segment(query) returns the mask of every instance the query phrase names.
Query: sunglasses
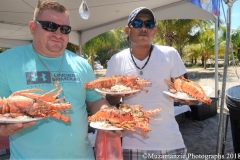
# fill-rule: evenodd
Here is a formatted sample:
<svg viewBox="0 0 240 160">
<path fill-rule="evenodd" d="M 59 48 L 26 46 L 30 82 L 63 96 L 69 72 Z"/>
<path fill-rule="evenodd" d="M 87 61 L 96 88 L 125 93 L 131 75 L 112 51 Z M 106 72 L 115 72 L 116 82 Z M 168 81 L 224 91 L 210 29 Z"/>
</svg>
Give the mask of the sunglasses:
<svg viewBox="0 0 240 160">
<path fill-rule="evenodd" d="M 41 28 L 47 31 L 52 32 L 58 31 L 57 30 L 60 26 L 60 30 L 62 34 L 69 34 L 71 31 L 71 27 L 67 25 L 60 25 L 53 22 L 47 21 L 35 21 L 36 23 L 41 25 L 43 27 Z"/>
<path fill-rule="evenodd" d="M 151 20 L 149 20 L 143 21 L 139 19 L 134 19 L 136 20 L 133 20 L 131 24 L 133 27 L 134 28 L 142 28 L 143 24 L 144 24 L 146 28 L 150 28 L 151 29 L 155 27 L 155 22 Z"/>
</svg>

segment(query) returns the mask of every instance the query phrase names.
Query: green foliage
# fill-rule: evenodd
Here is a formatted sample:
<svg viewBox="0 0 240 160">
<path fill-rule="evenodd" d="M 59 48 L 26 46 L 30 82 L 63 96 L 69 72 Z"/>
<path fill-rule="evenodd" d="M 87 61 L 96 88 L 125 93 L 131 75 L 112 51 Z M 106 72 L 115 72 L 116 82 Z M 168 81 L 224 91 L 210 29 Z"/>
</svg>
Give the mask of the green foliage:
<svg viewBox="0 0 240 160">
<path fill-rule="evenodd" d="M 172 46 L 177 49 L 181 57 L 187 60 L 194 64 L 186 64 L 187 67 L 213 67 L 214 64 L 208 64 L 206 63 L 209 58 L 214 59 L 215 57 L 214 51 L 215 43 L 215 30 L 214 26 L 211 21 L 179 19 L 173 20 L 165 20 L 157 22 L 158 32 L 154 39 L 154 43 L 162 45 L 167 45 Z M 85 59 L 88 58 L 90 64 L 95 60 L 99 60 L 104 67 L 107 60 L 114 54 L 122 50 L 129 47 L 126 39 L 127 35 L 125 34 L 124 27 L 122 27 L 106 32 L 92 39 L 82 46 Z M 225 53 L 226 27 L 219 27 L 218 54 L 218 58 L 223 58 Z M 233 51 L 235 52 L 235 56 L 240 60 L 240 29 L 238 29 L 233 32 L 231 37 L 233 46 Z M 197 60 L 201 59 L 202 63 L 198 65 Z"/>
<path fill-rule="evenodd" d="M 78 53 L 76 52 L 80 49 L 79 48 L 78 46 L 71 43 L 68 43 L 67 46 L 66 50 L 67 49 L 71 51 L 76 54 Z"/>
<path fill-rule="evenodd" d="M 185 56 L 184 55 L 183 51 L 185 46 L 190 44 L 190 39 L 194 33 L 193 30 L 193 28 L 195 28 L 199 25 L 201 21 L 199 20 L 181 19 L 178 19 L 174 20 L 166 20 L 158 21 L 156 25 L 158 27 L 158 31 L 154 39 L 154 41 L 158 43 L 159 44 L 170 46 L 174 46 L 178 51 L 181 57 Z"/>
<path fill-rule="evenodd" d="M 99 60 L 104 67 L 105 69 L 106 67 L 106 60 L 109 60 L 113 54 L 110 52 L 108 52 L 112 49 L 108 48 L 104 48 L 100 50 L 99 50 L 97 54 L 98 54 L 98 57 L 94 60 Z"/>
<path fill-rule="evenodd" d="M 239 60 L 240 62 L 240 48 L 236 54 L 237 54 L 238 61 Z"/>
<path fill-rule="evenodd" d="M 0 53 L 1 53 L 8 49 L 9 48 L 0 48 Z"/>
<path fill-rule="evenodd" d="M 238 29 L 234 30 L 231 36 L 231 41 L 233 46 L 233 50 L 235 53 L 235 57 L 236 55 L 239 61 L 240 59 L 240 26 Z"/>
<path fill-rule="evenodd" d="M 231 36 L 231 41 L 233 44 L 234 45 L 236 46 L 234 47 L 240 47 L 240 26 L 239 28 L 235 30 Z"/>
<path fill-rule="evenodd" d="M 97 58 L 99 58 L 99 51 L 101 51 L 103 50 L 107 52 L 105 54 L 111 53 L 118 48 L 119 48 L 120 44 L 120 42 L 118 32 L 114 31 L 116 30 L 112 30 L 107 32 L 106 32 L 90 40 L 82 46 L 82 50 L 83 50 L 84 57 L 88 57 L 90 65 L 93 67 L 94 61 Z"/>
<path fill-rule="evenodd" d="M 184 63 L 186 68 L 199 68 L 199 67 L 203 68 L 203 65 L 200 63 L 195 63 L 197 64 L 191 63 Z M 206 64 L 207 68 L 214 68 L 215 66 L 215 64 Z M 219 69 L 220 68 L 223 67 L 224 64 L 218 64 Z"/>
<path fill-rule="evenodd" d="M 100 50 L 100 49 L 107 48 L 112 48 L 119 47 L 120 42 L 119 40 L 119 36 L 118 38 L 117 32 L 116 32 L 113 30 L 106 32 L 90 40 L 86 43 L 83 46 L 83 52 L 86 54 L 88 54 L 90 50 L 94 50 L 96 52 Z"/>
<path fill-rule="evenodd" d="M 117 28 L 117 29 L 106 32 L 90 40 L 82 46 L 83 51 L 85 59 L 86 58 L 88 58 L 90 64 L 93 66 L 93 62 L 96 60 L 99 60 L 105 67 L 106 60 L 110 59 L 111 56 L 115 53 L 116 53 L 125 48 L 128 47 L 128 44 L 126 40 L 126 35 L 123 29 L 124 29 L 122 26 L 121 28 Z"/>
</svg>

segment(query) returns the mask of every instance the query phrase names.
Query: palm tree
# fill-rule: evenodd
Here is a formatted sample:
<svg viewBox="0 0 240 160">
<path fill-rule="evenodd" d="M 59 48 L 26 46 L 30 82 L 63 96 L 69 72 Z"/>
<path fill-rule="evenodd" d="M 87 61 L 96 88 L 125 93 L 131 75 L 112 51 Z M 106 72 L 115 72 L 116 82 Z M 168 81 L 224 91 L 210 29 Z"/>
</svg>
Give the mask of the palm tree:
<svg viewBox="0 0 240 160">
<path fill-rule="evenodd" d="M 240 28 L 237 29 L 232 31 L 231 33 L 231 37 L 229 51 L 230 53 L 234 53 L 233 54 L 229 54 L 229 58 L 232 59 L 234 58 L 231 56 L 237 56 L 240 61 L 240 54 Z M 226 26 L 220 26 L 219 46 L 225 48 L 226 44 L 226 36 L 227 30 Z M 225 51 L 218 52 L 221 53 L 222 58 L 223 57 L 225 53 L 223 52 Z"/>
<path fill-rule="evenodd" d="M 106 49 L 108 50 L 106 54 L 111 53 L 114 49 L 119 48 L 120 42 L 119 37 L 116 31 L 115 30 L 111 30 L 109 31 L 104 33 L 90 40 L 82 46 L 82 49 L 85 57 L 88 58 L 89 62 L 93 69 L 94 69 L 94 61 L 98 56 L 97 52 L 98 53 L 101 50 Z"/>
<path fill-rule="evenodd" d="M 197 62 L 198 57 L 201 55 L 201 48 L 200 44 L 189 44 L 191 45 L 187 45 L 184 47 L 185 57 L 188 57 L 191 61 L 192 65 L 193 63 L 196 64 Z"/>
<path fill-rule="evenodd" d="M 233 49 L 236 54 L 238 58 L 239 61 L 240 59 L 240 26 L 238 29 L 234 30 L 231 36 L 231 40 L 233 47 Z"/>
<path fill-rule="evenodd" d="M 219 45 L 218 49 L 219 48 L 218 52 L 218 56 L 222 58 L 224 58 L 225 51 L 226 41 L 226 36 L 227 30 L 226 26 L 220 25 L 218 33 L 219 33 L 218 40 L 218 47 Z"/>
<path fill-rule="evenodd" d="M 155 40 L 157 39 L 161 39 L 166 43 L 162 44 L 165 45 L 172 46 L 173 42 L 173 41 L 176 37 L 176 31 L 175 24 L 177 20 L 161 20 L 163 21 L 158 21 L 156 25 L 158 27 L 158 31 L 159 31 L 156 36 Z"/>
<path fill-rule="evenodd" d="M 181 19 L 178 20 L 168 20 L 158 21 L 156 25 L 157 26 L 159 31 L 156 36 L 155 41 L 159 41 L 165 45 L 171 46 L 175 46 L 179 53 L 182 58 L 183 55 L 183 47 L 189 44 L 189 40 L 193 31 L 193 27 L 194 28 L 199 25 L 201 21 L 199 20 Z"/>
<path fill-rule="evenodd" d="M 70 43 L 67 44 L 67 49 L 75 53 L 76 55 L 78 53 L 79 47 L 80 46 Z"/>
<path fill-rule="evenodd" d="M 9 48 L 0 48 L 0 53 L 1 53 L 7 50 Z"/>
<path fill-rule="evenodd" d="M 199 29 L 198 34 L 196 34 L 198 42 L 199 43 L 201 47 L 201 51 L 202 55 L 201 56 L 202 64 L 204 68 L 205 70 L 206 68 L 206 63 L 208 59 L 209 58 L 211 57 L 209 56 L 214 54 L 215 39 L 214 41 L 214 38 L 215 32 L 214 28 L 210 23 L 206 21 L 202 21 L 201 25 L 200 26 L 200 31 Z"/>
</svg>

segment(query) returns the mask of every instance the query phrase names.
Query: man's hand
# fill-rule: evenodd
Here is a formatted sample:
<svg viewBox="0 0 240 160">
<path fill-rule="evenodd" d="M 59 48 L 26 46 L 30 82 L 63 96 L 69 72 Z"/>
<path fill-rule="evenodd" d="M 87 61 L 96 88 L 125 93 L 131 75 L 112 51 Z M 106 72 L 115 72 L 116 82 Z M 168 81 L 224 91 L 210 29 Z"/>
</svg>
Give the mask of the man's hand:
<svg viewBox="0 0 240 160">
<path fill-rule="evenodd" d="M 30 121 L 32 122 L 20 123 L 0 123 L 0 136 L 7 136 L 12 135 L 20 131 L 33 125 L 37 122 L 35 121 Z"/>
<path fill-rule="evenodd" d="M 106 99 L 110 105 L 115 105 L 120 103 L 120 101 L 123 97 L 135 95 L 136 94 L 140 92 L 136 92 L 136 93 L 122 94 L 110 94 L 112 95 L 108 94 L 106 95 Z"/>
<path fill-rule="evenodd" d="M 173 99 L 181 103 L 182 104 L 190 105 L 194 105 L 198 103 L 200 101 L 194 100 L 187 100 L 179 99 L 172 97 Z"/>
<path fill-rule="evenodd" d="M 121 98 L 127 96 L 131 96 L 136 94 L 140 92 L 139 90 L 138 92 L 136 92 L 125 94 L 120 94 L 122 93 L 118 94 L 117 95 L 117 91 L 116 94 L 111 94 L 112 97 L 120 97 Z"/>
</svg>

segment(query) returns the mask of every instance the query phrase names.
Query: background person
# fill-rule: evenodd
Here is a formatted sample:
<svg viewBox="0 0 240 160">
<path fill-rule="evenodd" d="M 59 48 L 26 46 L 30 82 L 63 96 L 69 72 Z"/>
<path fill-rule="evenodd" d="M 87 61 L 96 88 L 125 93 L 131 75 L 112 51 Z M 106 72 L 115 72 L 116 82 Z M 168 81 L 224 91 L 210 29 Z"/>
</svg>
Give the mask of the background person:
<svg viewBox="0 0 240 160">
<path fill-rule="evenodd" d="M 69 14 L 65 7 L 54 1 L 43 1 L 38 3 L 34 13 L 33 21 L 29 22 L 30 31 L 33 36 L 33 42 L 29 45 L 14 47 L 0 54 L 0 97 L 7 97 L 12 93 L 16 91 L 34 88 L 39 88 L 47 92 L 57 87 L 62 87 L 63 91 L 59 97 L 65 96 L 67 102 L 71 102 L 72 106 L 68 113 L 63 113 L 69 115 L 71 119 L 71 123 L 65 123 L 60 120 L 49 118 L 27 123 L 18 123 L 12 124 L 0 123 L 0 136 L 10 136 L 10 144 L 11 160 L 16 159 L 27 159 L 31 160 L 36 159 L 85 159 L 94 159 L 93 151 L 88 138 L 88 116 L 86 108 L 87 106 L 93 115 L 99 108 L 108 106 L 107 105 L 101 95 L 93 90 L 86 90 L 84 87 L 84 82 L 88 82 L 95 79 L 93 71 L 91 67 L 85 59 L 67 50 L 66 47 L 69 40 L 69 34 L 71 30 L 69 19 Z M 121 132 L 112 132 L 111 135 L 115 136 Z"/>
</svg>

